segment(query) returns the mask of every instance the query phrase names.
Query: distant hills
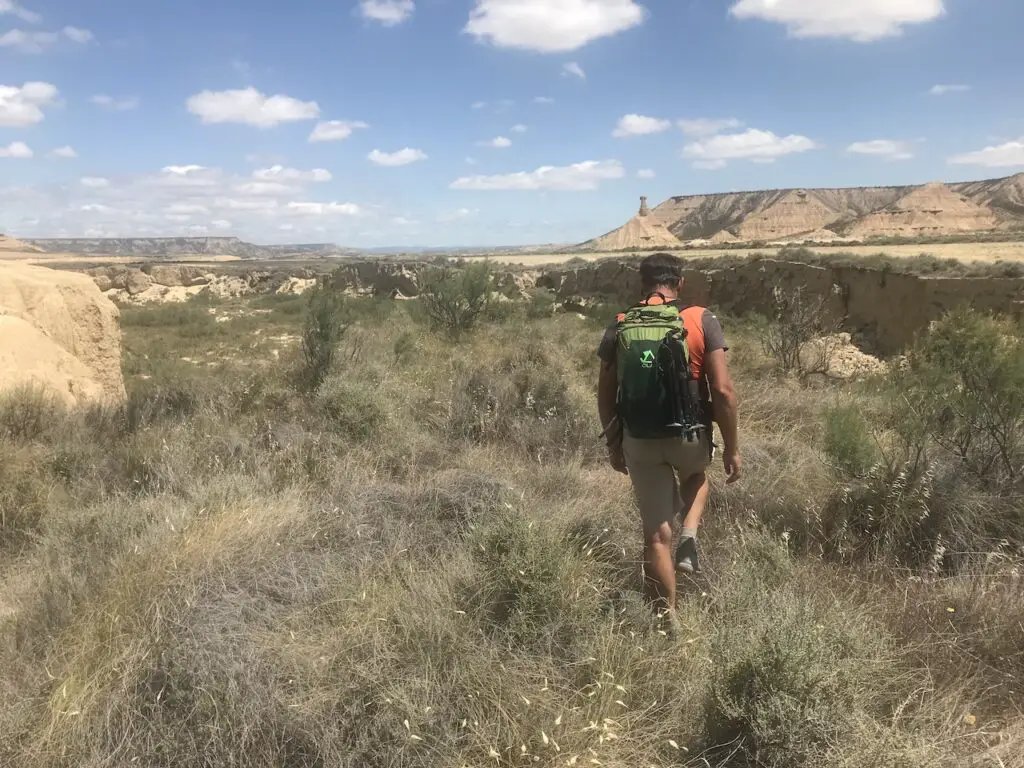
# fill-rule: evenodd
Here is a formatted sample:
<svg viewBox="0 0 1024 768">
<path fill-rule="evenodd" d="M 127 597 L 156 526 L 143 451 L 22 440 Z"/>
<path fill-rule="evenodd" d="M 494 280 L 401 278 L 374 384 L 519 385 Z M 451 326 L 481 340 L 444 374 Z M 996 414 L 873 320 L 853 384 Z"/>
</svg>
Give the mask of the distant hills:
<svg viewBox="0 0 1024 768">
<path fill-rule="evenodd" d="M 916 186 L 822 189 L 786 189 L 672 197 L 649 211 L 643 197 L 639 213 L 625 225 L 605 235 L 577 246 L 576 250 L 609 251 L 636 248 L 764 242 L 768 243 L 866 241 L 882 238 L 932 238 L 1005 231 L 1024 232 L 1024 173 L 1002 179 L 950 184 L 939 182 Z"/>
<path fill-rule="evenodd" d="M 46 253 L 70 253 L 82 255 L 135 256 L 160 259 L 192 256 L 232 256 L 244 259 L 262 259 L 357 255 L 359 251 L 329 244 L 254 245 L 235 237 L 174 237 L 170 238 L 76 238 L 26 239 L 22 241 Z"/>
</svg>

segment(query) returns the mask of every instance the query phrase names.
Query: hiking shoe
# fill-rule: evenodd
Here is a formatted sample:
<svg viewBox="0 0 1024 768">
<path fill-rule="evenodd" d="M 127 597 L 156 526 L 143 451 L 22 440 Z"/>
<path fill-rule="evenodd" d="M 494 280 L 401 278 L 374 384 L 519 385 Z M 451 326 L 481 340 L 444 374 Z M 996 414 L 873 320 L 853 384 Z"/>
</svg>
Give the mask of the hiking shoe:
<svg viewBox="0 0 1024 768">
<path fill-rule="evenodd" d="M 681 541 L 676 551 L 675 560 L 677 570 L 688 574 L 692 574 L 699 571 L 698 552 L 697 544 L 695 539 L 691 537 L 687 537 Z"/>
</svg>

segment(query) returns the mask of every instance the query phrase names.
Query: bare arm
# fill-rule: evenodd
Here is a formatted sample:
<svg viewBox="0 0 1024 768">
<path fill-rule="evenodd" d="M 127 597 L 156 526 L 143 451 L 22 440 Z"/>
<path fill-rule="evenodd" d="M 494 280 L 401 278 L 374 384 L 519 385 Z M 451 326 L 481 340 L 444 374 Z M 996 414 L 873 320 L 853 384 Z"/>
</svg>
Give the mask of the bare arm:
<svg viewBox="0 0 1024 768">
<path fill-rule="evenodd" d="M 738 404 L 735 390 L 728 367 L 725 349 L 718 349 L 708 354 L 704 364 L 711 392 L 714 417 L 720 428 L 724 442 L 723 458 L 730 483 L 739 478 L 740 470 L 738 427 Z"/>
<path fill-rule="evenodd" d="M 601 421 L 602 429 L 606 429 L 616 415 L 616 409 L 618 393 L 618 382 L 615 361 L 609 362 L 602 361 L 601 366 L 598 385 L 598 403 L 599 417 Z"/>
</svg>

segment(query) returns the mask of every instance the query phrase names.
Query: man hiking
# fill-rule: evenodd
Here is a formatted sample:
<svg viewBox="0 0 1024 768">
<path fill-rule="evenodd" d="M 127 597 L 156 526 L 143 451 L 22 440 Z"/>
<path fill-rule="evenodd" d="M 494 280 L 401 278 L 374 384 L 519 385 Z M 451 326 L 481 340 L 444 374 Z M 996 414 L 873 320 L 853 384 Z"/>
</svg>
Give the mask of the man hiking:
<svg viewBox="0 0 1024 768">
<path fill-rule="evenodd" d="M 729 484 L 740 479 L 737 400 L 727 365 L 725 338 L 718 320 L 707 308 L 683 306 L 678 299 L 683 287 L 682 260 L 668 253 L 655 253 L 640 263 L 641 302 L 621 315 L 605 333 L 598 351 L 601 362 L 597 402 L 613 469 L 630 476 L 642 518 L 646 587 L 659 615 L 666 615 L 675 628 L 676 569 L 690 574 L 698 570 L 697 530 L 708 498 L 709 487 L 706 472 L 713 458 L 712 421 L 718 423 L 723 439 L 723 461 Z M 672 551 L 673 523 L 677 514 L 683 517 L 681 537 L 674 559 Z"/>
</svg>

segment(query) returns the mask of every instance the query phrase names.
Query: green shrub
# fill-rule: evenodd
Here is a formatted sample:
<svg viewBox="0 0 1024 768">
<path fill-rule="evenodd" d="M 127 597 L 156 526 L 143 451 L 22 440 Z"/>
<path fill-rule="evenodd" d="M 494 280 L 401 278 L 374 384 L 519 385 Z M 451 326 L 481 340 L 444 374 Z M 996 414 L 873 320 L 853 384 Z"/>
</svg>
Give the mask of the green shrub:
<svg viewBox="0 0 1024 768">
<path fill-rule="evenodd" d="M 824 450 L 832 465 L 844 473 L 855 476 L 863 475 L 878 461 L 878 450 L 871 429 L 864 416 L 862 406 L 854 404 L 836 406 L 824 412 Z"/>
<path fill-rule="evenodd" d="M 809 768 L 827 764 L 852 746 L 859 719 L 886 708 L 885 692 L 893 672 L 886 666 L 885 633 L 866 616 L 850 616 L 826 591 L 814 590 L 809 573 L 798 574 L 780 545 L 767 541 L 746 546 L 734 568 L 725 610 L 716 626 L 711 652 L 715 665 L 705 712 L 706 739 L 712 751 L 739 758 L 736 764 L 780 768 Z"/>
<path fill-rule="evenodd" d="M 951 458 L 977 482 L 1018 489 L 1024 477 L 1024 334 L 1019 324 L 980 314 L 965 308 L 950 313 L 932 327 L 909 353 L 906 364 L 891 377 L 891 420 L 913 460 L 935 454 L 935 448 Z"/>
<path fill-rule="evenodd" d="M 460 269 L 445 268 L 428 274 L 424 279 L 419 297 L 432 327 L 456 337 L 475 327 L 489 307 L 491 274 L 489 263 L 478 262 Z"/>
<path fill-rule="evenodd" d="M 323 384 L 330 372 L 335 357 L 339 342 L 349 327 L 345 320 L 345 305 L 341 295 L 320 284 L 309 293 L 307 314 L 305 318 L 301 342 L 302 355 L 299 367 L 296 373 L 296 383 L 299 390 L 304 393 L 313 393 Z"/>
</svg>

